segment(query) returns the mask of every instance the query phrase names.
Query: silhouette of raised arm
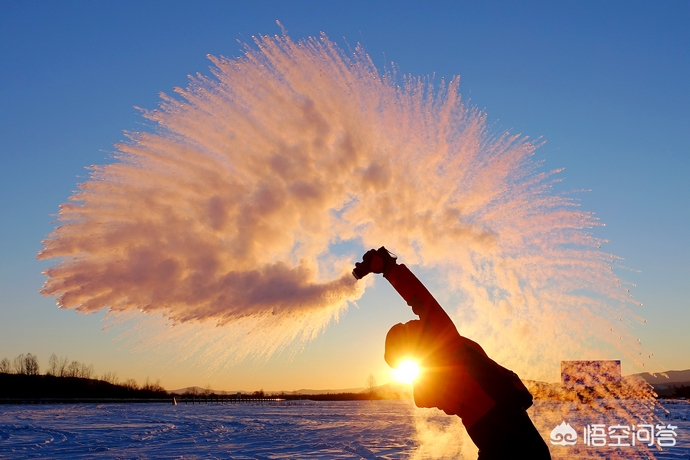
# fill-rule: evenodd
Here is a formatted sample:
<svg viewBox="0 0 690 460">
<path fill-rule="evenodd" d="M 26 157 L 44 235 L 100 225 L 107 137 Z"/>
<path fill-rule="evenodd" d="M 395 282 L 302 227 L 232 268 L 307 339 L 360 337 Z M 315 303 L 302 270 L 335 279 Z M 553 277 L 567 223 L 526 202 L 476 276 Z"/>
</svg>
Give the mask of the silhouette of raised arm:
<svg viewBox="0 0 690 460">
<path fill-rule="evenodd" d="M 460 338 L 453 322 L 433 296 L 418 278 L 403 264 L 398 264 L 395 256 L 382 246 L 377 250 L 373 249 L 364 254 L 363 261 L 356 264 L 353 274 L 358 280 L 369 273 L 381 273 L 412 309 L 413 313 L 419 316 L 425 328 L 433 330 L 438 339 L 444 342 L 456 340 Z"/>
</svg>

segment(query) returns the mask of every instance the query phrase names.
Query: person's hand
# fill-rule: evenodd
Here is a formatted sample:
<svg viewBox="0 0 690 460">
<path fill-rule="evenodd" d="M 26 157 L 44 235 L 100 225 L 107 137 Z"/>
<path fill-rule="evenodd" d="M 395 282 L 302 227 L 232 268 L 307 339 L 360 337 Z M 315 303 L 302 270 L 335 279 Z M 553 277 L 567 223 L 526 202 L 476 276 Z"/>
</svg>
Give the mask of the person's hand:
<svg viewBox="0 0 690 460">
<path fill-rule="evenodd" d="M 385 274 L 392 266 L 396 264 L 396 258 L 383 246 L 378 249 L 372 249 L 366 252 L 363 256 L 362 261 L 355 264 L 355 268 L 352 273 L 356 279 L 360 279 L 372 272 L 378 274 L 383 273 Z"/>
<path fill-rule="evenodd" d="M 398 258 L 394 255 L 383 246 L 377 249 L 371 261 L 371 266 L 372 272 L 377 273 L 381 273 L 386 274 L 393 266 L 397 264 L 396 259 Z"/>
<path fill-rule="evenodd" d="M 373 273 L 377 273 L 378 274 L 383 273 L 385 266 L 385 262 L 383 258 L 379 255 L 377 251 L 373 256 L 370 261 L 370 269 Z"/>
</svg>

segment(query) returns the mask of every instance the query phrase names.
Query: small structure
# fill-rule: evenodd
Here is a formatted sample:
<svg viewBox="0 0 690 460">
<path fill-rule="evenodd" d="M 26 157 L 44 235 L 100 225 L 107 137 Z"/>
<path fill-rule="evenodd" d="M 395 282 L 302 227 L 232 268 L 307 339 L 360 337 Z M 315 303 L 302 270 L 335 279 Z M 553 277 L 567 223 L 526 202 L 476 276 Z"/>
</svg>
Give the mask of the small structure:
<svg viewBox="0 0 690 460">
<path fill-rule="evenodd" d="M 594 360 L 590 361 L 561 361 L 561 380 L 564 388 L 573 390 L 589 388 L 594 388 L 602 385 L 617 384 L 621 382 L 621 364 L 620 360 Z"/>
</svg>

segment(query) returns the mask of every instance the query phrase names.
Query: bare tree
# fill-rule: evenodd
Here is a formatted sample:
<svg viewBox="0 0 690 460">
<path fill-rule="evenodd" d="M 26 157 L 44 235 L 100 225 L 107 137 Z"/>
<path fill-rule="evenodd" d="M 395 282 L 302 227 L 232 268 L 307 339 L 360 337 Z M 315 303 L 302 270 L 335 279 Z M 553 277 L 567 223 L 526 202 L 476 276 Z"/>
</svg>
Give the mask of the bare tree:
<svg viewBox="0 0 690 460">
<path fill-rule="evenodd" d="M 374 395 L 376 393 L 376 389 L 377 383 L 373 373 L 370 373 L 365 382 L 367 390 L 370 395 Z"/>
<path fill-rule="evenodd" d="M 151 384 L 151 390 L 153 391 L 160 392 L 164 392 L 166 391 L 164 387 L 161 385 L 160 380 L 161 379 L 156 379 L 156 381 Z"/>
<path fill-rule="evenodd" d="M 48 361 L 48 367 L 46 371 L 46 375 L 49 375 L 54 376 L 58 375 L 58 366 L 59 360 L 58 356 L 54 353 L 52 353 L 49 358 Z"/>
<path fill-rule="evenodd" d="M 118 384 L 119 379 L 116 372 L 106 372 L 101 376 L 101 380 L 115 385 Z"/>
<path fill-rule="evenodd" d="M 25 364 L 24 366 L 26 375 L 39 375 L 39 365 L 37 356 L 30 353 L 28 353 L 25 358 Z"/>
<path fill-rule="evenodd" d="M 65 371 L 65 376 L 70 377 L 79 377 L 81 368 L 81 364 L 78 361 L 74 360 L 67 367 Z"/>
<path fill-rule="evenodd" d="M 63 377 L 78 377 L 83 374 L 82 367 L 83 365 L 77 361 L 72 361 L 70 364 L 68 357 L 59 357 L 53 352 L 48 359 L 48 365 L 46 375 L 49 375 Z"/>
<path fill-rule="evenodd" d="M 67 356 L 63 356 L 58 363 L 58 370 L 60 377 L 66 377 L 67 375 L 67 368 L 69 360 L 68 360 Z"/>
<path fill-rule="evenodd" d="M 125 380 L 122 384 L 122 386 L 131 390 L 135 390 L 139 389 L 139 387 L 135 379 L 130 378 Z"/>
<path fill-rule="evenodd" d="M 93 377 L 95 373 L 95 370 L 93 364 L 87 365 L 83 363 L 80 366 L 79 373 L 78 377 L 89 379 Z"/>
<path fill-rule="evenodd" d="M 165 390 L 160 383 L 160 379 L 158 379 L 154 382 L 151 381 L 147 375 L 145 383 L 142 385 L 141 389 L 156 392 L 166 391 Z"/>
<path fill-rule="evenodd" d="M 211 384 L 209 383 L 207 383 L 207 384 L 203 391 L 203 396 L 208 397 L 212 392 Z"/>
<path fill-rule="evenodd" d="M 3 358 L 0 362 L 0 373 L 11 373 L 12 369 L 11 363 L 10 362 L 7 358 Z"/>
<path fill-rule="evenodd" d="M 16 357 L 15 358 L 13 362 L 13 370 L 15 374 L 26 374 L 25 359 L 25 354 L 21 354 Z"/>
</svg>

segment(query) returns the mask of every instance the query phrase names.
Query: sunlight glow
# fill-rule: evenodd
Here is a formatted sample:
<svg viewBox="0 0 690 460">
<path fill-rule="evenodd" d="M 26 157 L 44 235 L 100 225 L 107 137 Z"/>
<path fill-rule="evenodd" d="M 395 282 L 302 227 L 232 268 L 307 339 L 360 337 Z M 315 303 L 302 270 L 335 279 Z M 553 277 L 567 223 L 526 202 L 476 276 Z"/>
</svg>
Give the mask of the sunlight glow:
<svg viewBox="0 0 690 460">
<path fill-rule="evenodd" d="M 392 370 L 393 376 L 396 381 L 403 383 L 409 384 L 413 383 L 420 373 L 420 369 L 416 361 L 410 360 L 403 360 L 397 368 Z"/>
</svg>

